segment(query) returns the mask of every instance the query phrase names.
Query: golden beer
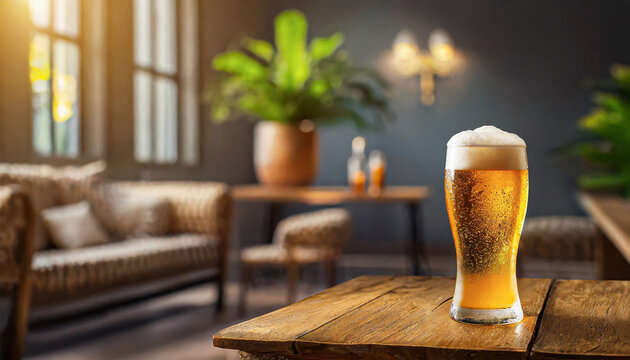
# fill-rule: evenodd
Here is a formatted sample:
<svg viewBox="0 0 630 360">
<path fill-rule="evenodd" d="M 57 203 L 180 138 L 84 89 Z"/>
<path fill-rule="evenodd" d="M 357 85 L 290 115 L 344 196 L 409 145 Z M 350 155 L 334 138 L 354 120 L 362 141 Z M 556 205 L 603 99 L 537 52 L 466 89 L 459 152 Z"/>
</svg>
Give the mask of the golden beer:
<svg viewBox="0 0 630 360">
<path fill-rule="evenodd" d="M 527 207 L 528 193 L 528 175 L 525 146 L 501 145 L 486 146 L 476 145 L 454 146 L 449 142 L 445 175 L 445 191 L 447 208 L 457 255 L 457 281 L 450 315 L 456 320 L 477 323 L 513 323 L 522 320 L 522 314 L 516 280 L 516 260 L 519 241 Z"/>
</svg>

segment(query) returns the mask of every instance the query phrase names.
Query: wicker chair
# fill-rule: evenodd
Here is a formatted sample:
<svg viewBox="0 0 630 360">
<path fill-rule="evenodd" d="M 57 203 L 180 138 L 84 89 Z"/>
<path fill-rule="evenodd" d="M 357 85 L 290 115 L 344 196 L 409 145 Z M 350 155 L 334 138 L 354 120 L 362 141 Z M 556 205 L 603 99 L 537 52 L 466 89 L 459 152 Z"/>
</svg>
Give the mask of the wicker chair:
<svg viewBox="0 0 630 360">
<path fill-rule="evenodd" d="M 341 209 L 327 209 L 308 213 L 291 216 L 281 221 L 276 228 L 272 244 L 254 246 L 244 249 L 241 253 L 242 268 L 239 304 L 240 312 L 244 314 L 247 290 L 250 282 L 253 267 L 260 266 L 278 266 L 286 268 L 288 277 L 288 284 L 287 299 L 288 303 L 294 302 L 296 297 L 296 289 L 300 267 L 309 264 L 321 262 L 326 264 L 328 283 L 330 287 L 336 283 L 336 263 L 341 254 L 343 246 L 351 234 L 351 217 L 348 211 Z"/>
<path fill-rule="evenodd" d="M 545 216 L 528 218 L 524 226 L 519 247 L 519 258 L 518 265 L 521 270 L 524 262 L 529 258 L 572 261 L 594 261 L 596 242 L 601 235 L 595 223 L 589 217 L 565 216 Z"/>
<path fill-rule="evenodd" d="M 2 340 L 0 359 L 20 359 L 22 355 L 27 331 L 26 325 L 30 306 L 32 274 L 30 270 L 34 244 L 35 229 L 34 222 L 35 215 L 27 194 L 18 186 L 0 186 L 0 294 L 11 298 L 11 308 L 9 317 Z"/>
</svg>

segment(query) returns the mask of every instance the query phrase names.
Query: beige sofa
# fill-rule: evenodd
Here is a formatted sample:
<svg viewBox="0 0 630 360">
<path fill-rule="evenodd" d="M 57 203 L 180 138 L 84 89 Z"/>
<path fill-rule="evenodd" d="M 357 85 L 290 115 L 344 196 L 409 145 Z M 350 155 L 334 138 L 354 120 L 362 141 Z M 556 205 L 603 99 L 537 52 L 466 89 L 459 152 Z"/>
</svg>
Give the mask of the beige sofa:
<svg viewBox="0 0 630 360">
<path fill-rule="evenodd" d="M 172 182 L 126 182 L 109 184 L 126 191 L 158 196 L 167 200 L 170 205 L 170 222 L 166 236 L 131 238 L 73 250 L 55 249 L 41 243 L 46 235 L 41 224 L 40 214 L 43 209 L 84 200 L 103 183 L 104 166 L 98 163 L 80 167 L 53 168 L 45 165 L 16 165 L 0 164 L 0 290 L 13 298 L 9 327 L 3 340 L 4 358 L 20 358 L 28 321 L 28 313 L 30 307 L 43 307 L 83 298 L 126 286 L 201 270 L 210 270 L 210 280 L 216 280 L 218 291 L 217 309 L 222 307 L 223 286 L 227 264 L 228 237 L 231 209 L 231 202 L 228 186 L 218 183 Z"/>
</svg>

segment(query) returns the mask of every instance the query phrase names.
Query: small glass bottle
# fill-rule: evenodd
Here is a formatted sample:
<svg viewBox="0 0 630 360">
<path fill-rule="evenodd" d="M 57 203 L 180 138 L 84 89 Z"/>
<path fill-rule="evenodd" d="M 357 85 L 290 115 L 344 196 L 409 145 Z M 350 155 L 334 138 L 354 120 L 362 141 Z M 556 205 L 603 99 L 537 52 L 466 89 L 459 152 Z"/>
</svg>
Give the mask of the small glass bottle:
<svg viewBox="0 0 630 360">
<path fill-rule="evenodd" d="M 375 150 L 370 153 L 369 158 L 370 182 L 369 193 L 373 195 L 378 195 L 384 190 L 386 171 L 387 167 L 386 158 L 383 152 Z"/>
<path fill-rule="evenodd" d="M 366 167 L 366 159 L 364 151 L 365 149 L 365 139 L 362 137 L 355 137 L 352 142 L 352 154 L 347 163 L 348 181 L 352 191 L 357 194 L 363 194 L 365 190 L 365 185 L 367 180 Z"/>
</svg>

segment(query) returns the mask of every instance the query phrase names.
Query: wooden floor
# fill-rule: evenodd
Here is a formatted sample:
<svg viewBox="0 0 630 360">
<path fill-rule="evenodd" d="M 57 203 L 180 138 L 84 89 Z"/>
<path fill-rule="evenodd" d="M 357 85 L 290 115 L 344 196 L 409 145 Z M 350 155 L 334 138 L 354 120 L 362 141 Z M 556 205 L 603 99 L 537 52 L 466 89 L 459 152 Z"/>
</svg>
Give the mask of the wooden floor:
<svg viewBox="0 0 630 360">
<path fill-rule="evenodd" d="M 249 294 L 249 312 L 247 317 L 238 317 L 236 312 L 237 284 L 233 282 L 228 283 L 226 311 L 216 315 L 213 308 L 216 294 L 212 285 L 197 287 L 152 300 L 124 309 L 118 309 L 98 318 L 85 319 L 78 323 L 64 324 L 59 327 L 30 333 L 27 345 L 27 359 L 67 359 L 71 360 L 150 359 L 239 359 L 238 354 L 233 351 L 211 347 L 211 338 L 214 333 L 228 326 L 284 306 L 285 296 L 283 279 L 280 273 L 271 272 L 258 274 L 255 286 Z M 405 258 L 397 256 L 376 256 L 356 255 L 344 257 L 340 269 L 340 278 L 348 279 L 364 274 L 400 275 L 408 273 L 409 268 Z M 526 265 L 523 276 L 531 277 L 594 278 L 594 266 L 581 264 L 530 263 Z M 303 280 L 298 289 L 299 298 L 307 297 L 324 289 L 323 282 L 316 268 L 304 273 Z M 453 257 L 435 257 L 430 260 L 433 275 L 454 275 L 455 261 Z"/>
</svg>

